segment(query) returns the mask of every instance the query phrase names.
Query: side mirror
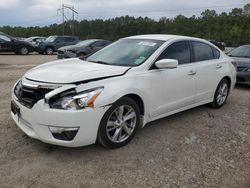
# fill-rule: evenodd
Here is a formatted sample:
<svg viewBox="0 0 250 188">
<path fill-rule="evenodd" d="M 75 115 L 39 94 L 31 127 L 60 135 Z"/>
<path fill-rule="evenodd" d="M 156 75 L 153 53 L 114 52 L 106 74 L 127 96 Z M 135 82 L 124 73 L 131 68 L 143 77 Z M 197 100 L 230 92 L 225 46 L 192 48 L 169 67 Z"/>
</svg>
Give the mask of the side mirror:
<svg viewBox="0 0 250 188">
<path fill-rule="evenodd" d="M 164 59 L 157 61 L 155 64 L 156 67 L 160 69 L 170 69 L 177 68 L 178 64 L 178 60 L 172 59 Z"/>
</svg>

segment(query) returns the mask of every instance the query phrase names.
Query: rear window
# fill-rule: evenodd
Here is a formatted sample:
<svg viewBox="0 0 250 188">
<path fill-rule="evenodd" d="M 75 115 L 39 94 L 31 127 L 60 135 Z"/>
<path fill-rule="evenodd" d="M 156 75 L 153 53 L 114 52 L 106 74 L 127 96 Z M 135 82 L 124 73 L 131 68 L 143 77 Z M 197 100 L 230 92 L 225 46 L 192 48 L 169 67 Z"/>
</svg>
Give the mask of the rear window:
<svg viewBox="0 0 250 188">
<path fill-rule="evenodd" d="M 215 48 L 212 47 L 214 53 L 214 57 L 215 59 L 219 59 L 220 57 L 220 51 Z"/>
<path fill-rule="evenodd" d="M 210 60 L 215 59 L 214 57 L 214 53 L 212 49 L 212 47 L 207 44 L 200 42 L 198 42 L 194 41 L 196 42 L 192 42 L 194 52 L 194 56 L 195 62 L 200 61 Z"/>
</svg>

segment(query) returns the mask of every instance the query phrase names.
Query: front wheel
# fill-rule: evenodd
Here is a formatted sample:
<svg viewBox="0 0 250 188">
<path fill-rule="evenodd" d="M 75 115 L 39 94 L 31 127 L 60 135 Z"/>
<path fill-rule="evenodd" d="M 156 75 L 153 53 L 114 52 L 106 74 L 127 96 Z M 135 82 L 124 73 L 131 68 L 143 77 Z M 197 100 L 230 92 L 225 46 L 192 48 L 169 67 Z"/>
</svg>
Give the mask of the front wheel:
<svg viewBox="0 0 250 188">
<path fill-rule="evenodd" d="M 47 55 L 52 55 L 54 51 L 53 50 L 51 47 L 47 47 L 45 51 Z"/>
<path fill-rule="evenodd" d="M 19 54 L 24 55 L 28 55 L 29 51 L 27 47 L 21 47 L 20 52 L 19 50 Z"/>
<path fill-rule="evenodd" d="M 124 97 L 119 100 L 112 105 L 104 115 L 102 119 L 99 127 L 98 136 L 98 142 L 102 145 L 107 148 L 116 148 L 121 147 L 129 143 L 130 141 L 134 136 L 139 126 L 140 122 L 140 113 L 138 105 L 131 99 L 127 97 Z"/>
<path fill-rule="evenodd" d="M 224 78 L 225 79 L 222 79 L 218 85 L 216 90 L 215 93 L 213 103 L 212 101 L 211 106 L 215 108 L 219 108 L 223 106 L 225 103 L 227 99 L 229 92 L 229 88 L 230 88 L 228 80 Z"/>
</svg>

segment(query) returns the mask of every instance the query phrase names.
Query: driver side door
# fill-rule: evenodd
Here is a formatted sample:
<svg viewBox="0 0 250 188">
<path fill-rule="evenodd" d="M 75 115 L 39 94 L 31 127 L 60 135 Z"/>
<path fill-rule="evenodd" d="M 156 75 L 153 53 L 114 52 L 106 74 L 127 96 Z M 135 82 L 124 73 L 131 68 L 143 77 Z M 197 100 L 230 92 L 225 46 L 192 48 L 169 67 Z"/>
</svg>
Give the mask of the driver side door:
<svg viewBox="0 0 250 188">
<path fill-rule="evenodd" d="M 196 71 L 192 65 L 191 60 L 191 50 L 189 41 L 178 41 L 168 46 L 161 54 L 156 61 L 163 59 L 174 59 L 178 60 L 179 64 L 177 68 L 171 69 L 159 69 L 155 67 L 150 70 L 151 73 L 150 78 L 153 82 L 152 89 L 154 93 L 154 109 L 150 115 L 152 119 L 156 119 L 159 117 L 163 117 L 169 113 L 177 111 L 190 105 L 194 104 L 195 100 L 195 89 L 196 75 Z"/>
</svg>

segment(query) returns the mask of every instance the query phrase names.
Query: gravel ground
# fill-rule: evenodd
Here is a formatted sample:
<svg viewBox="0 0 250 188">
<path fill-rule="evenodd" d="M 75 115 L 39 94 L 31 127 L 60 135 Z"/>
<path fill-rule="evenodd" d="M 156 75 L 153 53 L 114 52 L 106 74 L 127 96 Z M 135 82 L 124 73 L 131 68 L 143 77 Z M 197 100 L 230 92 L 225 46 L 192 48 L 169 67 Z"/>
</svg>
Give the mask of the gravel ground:
<svg viewBox="0 0 250 188">
<path fill-rule="evenodd" d="M 107 150 L 98 145 L 78 148 L 67 148 L 48 145 L 36 140 L 27 137 L 14 123 L 10 116 L 10 91 L 15 81 L 23 75 L 25 71 L 34 66 L 57 58 L 56 56 L 36 55 L 22 56 L 5 54 L 0 56 L 0 127 L 0 187 L 108 187 L 168 187 L 172 188 L 179 187 L 185 188 L 192 187 L 214 187 L 237 188 L 250 187 L 250 88 L 237 86 L 233 91 L 224 107 L 216 110 L 204 106 L 192 109 L 148 124 L 144 129 L 140 129 L 130 144 L 125 147 L 114 150 Z"/>
</svg>

